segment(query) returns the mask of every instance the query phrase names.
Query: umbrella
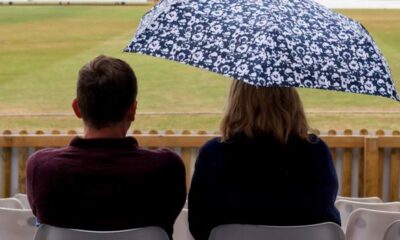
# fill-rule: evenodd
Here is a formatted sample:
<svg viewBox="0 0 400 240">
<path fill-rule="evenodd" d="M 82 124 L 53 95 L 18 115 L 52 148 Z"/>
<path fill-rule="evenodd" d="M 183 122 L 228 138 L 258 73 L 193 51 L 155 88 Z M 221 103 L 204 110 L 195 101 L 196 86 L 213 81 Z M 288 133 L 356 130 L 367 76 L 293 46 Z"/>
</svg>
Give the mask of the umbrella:
<svg viewBox="0 0 400 240">
<path fill-rule="evenodd" d="M 124 51 L 141 53 L 184 63 L 228 76 L 255 86 L 264 86 L 301 87 L 332 90 L 382 96 L 400 101 L 400 98 L 396 91 L 388 65 L 382 54 L 366 29 L 358 22 L 335 12 L 311 0 L 162 0 L 143 17 L 133 39 Z"/>
</svg>

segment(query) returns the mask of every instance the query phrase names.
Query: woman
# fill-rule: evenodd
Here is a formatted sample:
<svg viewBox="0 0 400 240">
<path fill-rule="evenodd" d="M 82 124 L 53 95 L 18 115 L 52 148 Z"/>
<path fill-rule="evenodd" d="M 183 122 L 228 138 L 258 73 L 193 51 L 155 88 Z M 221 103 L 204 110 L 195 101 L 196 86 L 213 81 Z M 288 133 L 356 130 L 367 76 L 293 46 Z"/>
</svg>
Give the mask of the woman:
<svg viewBox="0 0 400 240">
<path fill-rule="evenodd" d="M 325 222 L 333 222 L 340 224 L 340 214 L 334 206 L 338 188 L 338 182 L 330 152 L 326 144 L 316 136 L 308 134 L 309 129 L 301 101 L 297 92 L 294 88 L 263 87 L 258 88 L 239 81 L 233 80 L 228 100 L 227 110 L 221 124 L 222 137 L 213 139 L 206 143 L 201 149 L 196 164 L 189 195 L 189 223 L 192 234 L 196 240 L 208 239 L 211 230 L 218 225 L 232 223 L 266 225 L 301 225 Z"/>
</svg>

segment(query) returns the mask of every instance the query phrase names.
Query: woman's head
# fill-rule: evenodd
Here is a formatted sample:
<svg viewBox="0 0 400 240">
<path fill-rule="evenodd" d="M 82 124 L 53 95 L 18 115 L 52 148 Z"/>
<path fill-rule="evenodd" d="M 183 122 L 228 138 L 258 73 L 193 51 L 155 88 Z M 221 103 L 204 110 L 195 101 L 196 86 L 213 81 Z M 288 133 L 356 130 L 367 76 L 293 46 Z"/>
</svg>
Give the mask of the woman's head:
<svg viewBox="0 0 400 240">
<path fill-rule="evenodd" d="M 309 128 L 301 101 L 296 89 L 292 88 L 274 87 L 256 87 L 245 83 L 241 81 L 234 80 L 231 86 L 225 115 L 221 123 L 222 141 L 227 140 L 238 134 L 243 134 L 248 137 L 251 138 L 268 134 L 273 136 L 282 143 L 286 143 L 290 135 L 296 136 L 306 139 Z"/>
</svg>

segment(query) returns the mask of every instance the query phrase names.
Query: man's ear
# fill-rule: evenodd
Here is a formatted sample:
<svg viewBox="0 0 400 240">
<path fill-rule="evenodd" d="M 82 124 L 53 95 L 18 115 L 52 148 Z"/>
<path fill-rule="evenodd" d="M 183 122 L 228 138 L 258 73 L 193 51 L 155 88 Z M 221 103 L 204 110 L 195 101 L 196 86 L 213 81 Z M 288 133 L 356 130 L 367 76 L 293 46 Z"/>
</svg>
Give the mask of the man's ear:
<svg viewBox="0 0 400 240">
<path fill-rule="evenodd" d="M 132 103 L 128 111 L 127 116 L 128 120 L 132 122 L 135 120 L 136 111 L 137 107 L 137 101 L 136 101 Z"/>
<path fill-rule="evenodd" d="M 82 118 L 82 115 L 78 105 L 77 99 L 75 97 L 72 102 L 72 107 L 74 112 L 76 116 L 80 119 Z"/>
</svg>

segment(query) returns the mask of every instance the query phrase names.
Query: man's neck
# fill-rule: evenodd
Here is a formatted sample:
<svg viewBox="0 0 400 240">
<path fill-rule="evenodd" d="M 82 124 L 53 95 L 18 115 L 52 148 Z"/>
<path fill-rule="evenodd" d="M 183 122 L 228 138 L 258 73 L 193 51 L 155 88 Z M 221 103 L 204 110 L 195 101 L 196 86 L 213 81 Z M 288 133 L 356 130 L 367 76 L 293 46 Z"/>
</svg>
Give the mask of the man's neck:
<svg viewBox="0 0 400 240">
<path fill-rule="evenodd" d="M 123 138 L 127 135 L 126 134 L 127 131 L 122 128 L 118 126 L 108 127 L 102 128 L 100 129 L 92 128 L 85 126 L 84 129 L 84 135 L 83 137 L 87 139 L 100 138 Z"/>
</svg>

